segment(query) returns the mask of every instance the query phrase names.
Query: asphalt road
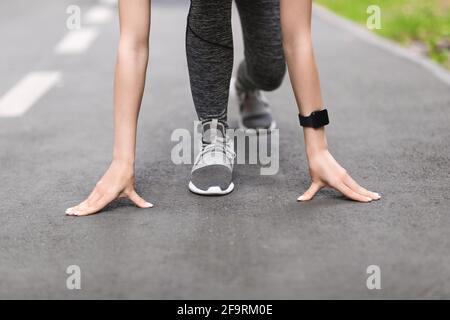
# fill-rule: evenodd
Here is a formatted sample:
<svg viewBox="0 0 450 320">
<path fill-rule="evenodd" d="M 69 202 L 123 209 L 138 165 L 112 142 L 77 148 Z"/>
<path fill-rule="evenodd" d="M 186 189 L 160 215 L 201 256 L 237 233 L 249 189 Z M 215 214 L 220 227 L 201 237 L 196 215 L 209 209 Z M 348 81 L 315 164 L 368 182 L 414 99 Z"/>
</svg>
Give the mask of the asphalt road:
<svg viewBox="0 0 450 320">
<path fill-rule="evenodd" d="M 169 155 L 174 144 L 169 138 L 174 129 L 183 128 L 191 130 L 194 117 L 184 53 L 184 32 L 187 1 L 156 1 L 153 13 L 152 48 L 149 81 L 141 115 L 138 148 L 137 183 L 139 191 L 157 206 L 150 210 L 140 210 L 123 201 L 110 205 L 104 213 L 83 219 L 65 217 L 64 210 L 84 198 L 107 167 L 111 157 L 112 135 L 112 78 L 118 36 L 116 18 L 96 26 L 99 34 L 87 51 L 72 55 L 56 55 L 53 48 L 66 35 L 66 7 L 77 3 L 85 13 L 97 1 L 0 1 L 0 98 L 31 71 L 59 71 L 62 79 L 20 117 L 0 119 L 0 298 L 191 298 L 289 298 L 450 298 L 450 220 L 449 216 L 450 154 L 450 88 L 420 66 L 365 42 L 321 19 L 314 20 L 314 34 L 324 93 L 333 122 L 328 131 L 331 150 L 339 161 L 361 182 L 384 196 L 382 201 L 366 205 L 348 201 L 333 191 L 324 191 L 311 203 L 299 204 L 294 200 L 309 184 L 301 132 L 297 123 L 295 106 L 288 79 L 279 90 L 269 95 L 280 131 L 280 170 L 276 176 L 260 176 L 258 166 L 237 166 L 235 173 L 236 190 L 227 197 L 209 198 L 192 195 L 187 188 L 190 166 L 173 164 Z M 81 267 L 81 290 L 67 290 L 66 270 L 71 264 Z M 381 290 L 369 290 L 366 286 L 368 265 L 378 265 L 381 270 Z M 237 31 L 236 56 L 242 58 L 242 46 Z M 231 122 L 236 122 L 236 110 L 230 110 Z"/>
</svg>

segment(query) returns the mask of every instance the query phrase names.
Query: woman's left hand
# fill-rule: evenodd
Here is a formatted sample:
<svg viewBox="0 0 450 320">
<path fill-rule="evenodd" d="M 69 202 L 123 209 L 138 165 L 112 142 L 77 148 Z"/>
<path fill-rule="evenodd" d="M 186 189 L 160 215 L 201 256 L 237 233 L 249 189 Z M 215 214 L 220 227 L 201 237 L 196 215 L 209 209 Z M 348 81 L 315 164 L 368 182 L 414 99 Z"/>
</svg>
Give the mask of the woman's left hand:
<svg viewBox="0 0 450 320">
<path fill-rule="evenodd" d="M 368 203 L 375 200 L 379 200 L 381 197 L 378 193 L 372 192 L 362 187 L 356 182 L 352 178 L 347 172 L 334 158 L 331 154 L 328 149 L 324 149 L 308 154 L 309 168 L 312 181 L 310 188 L 302 195 L 297 200 L 302 202 L 311 200 L 322 188 L 330 187 L 340 192 L 350 199 L 360 202 Z"/>
</svg>

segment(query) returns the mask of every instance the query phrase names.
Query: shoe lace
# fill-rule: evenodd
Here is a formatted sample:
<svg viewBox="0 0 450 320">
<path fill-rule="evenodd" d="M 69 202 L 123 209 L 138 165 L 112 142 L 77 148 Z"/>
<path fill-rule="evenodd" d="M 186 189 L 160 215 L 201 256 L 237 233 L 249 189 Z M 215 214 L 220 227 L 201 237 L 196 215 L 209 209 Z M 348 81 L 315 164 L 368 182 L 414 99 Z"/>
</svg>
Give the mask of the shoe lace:
<svg viewBox="0 0 450 320">
<path fill-rule="evenodd" d="M 230 142 L 229 144 L 229 139 L 218 138 L 216 137 L 212 142 L 207 144 L 203 144 L 203 147 L 197 158 L 197 161 L 201 159 L 202 157 L 208 153 L 213 152 L 219 152 L 224 153 L 229 160 L 232 161 L 235 159 L 236 155 L 232 146 Z"/>
</svg>

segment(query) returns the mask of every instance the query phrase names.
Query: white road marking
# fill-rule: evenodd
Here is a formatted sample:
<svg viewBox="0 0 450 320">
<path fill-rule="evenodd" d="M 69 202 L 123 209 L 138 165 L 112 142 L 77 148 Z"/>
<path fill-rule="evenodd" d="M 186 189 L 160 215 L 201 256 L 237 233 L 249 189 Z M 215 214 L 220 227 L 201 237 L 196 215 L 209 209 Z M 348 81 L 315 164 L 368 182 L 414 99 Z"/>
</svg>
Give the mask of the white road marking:
<svg viewBox="0 0 450 320">
<path fill-rule="evenodd" d="M 93 7 L 86 13 L 82 21 L 88 24 L 102 24 L 111 21 L 114 15 L 114 11 L 110 7 L 100 6 L 102 5 L 98 5 Z"/>
<path fill-rule="evenodd" d="M 106 5 L 116 6 L 118 3 L 118 1 L 116 0 L 100 0 L 99 2 Z"/>
<path fill-rule="evenodd" d="M 4 96 L 0 98 L 0 117 L 18 117 L 24 114 L 43 96 L 53 87 L 56 85 L 61 78 L 61 73 L 56 71 L 49 71 L 47 72 L 33 72 L 27 75 L 8 92 Z"/>
<path fill-rule="evenodd" d="M 79 54 L 87 51 L 92 44 L 99 35 L 98 30 L 93 28 L 81 28 L 83 29 L 70 31 L 61 41 L 55 48 L 55 52 L 58 54 L 63 55 Z"/>
</svg>

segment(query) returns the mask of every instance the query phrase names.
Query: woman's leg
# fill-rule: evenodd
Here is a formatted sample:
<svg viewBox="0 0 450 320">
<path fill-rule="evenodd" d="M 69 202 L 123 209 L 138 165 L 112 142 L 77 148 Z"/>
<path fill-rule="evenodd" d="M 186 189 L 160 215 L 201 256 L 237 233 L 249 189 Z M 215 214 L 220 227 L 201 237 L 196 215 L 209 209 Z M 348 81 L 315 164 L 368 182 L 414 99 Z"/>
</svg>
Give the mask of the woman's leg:
<svg viewBox="0 0 450 320">
<path fill-rule="evenodd" d="M 279 0 L 235 0 L 240 14 L 244 38 L 245 52 L 245 61 L 242 62 L 239 68 L 238 77 L 239 84 L 247 90 L 255 90 L 272 91 L 278 88 L 281 84 L 284 78 L 286 71 L 280 22 L 280 11 Z"/>
<path fill-rule="evenodd" d="M 245 50 L 245 60 L 239 65 L 235 87 L 236 97 L 239 104 L 240 118 L 241 127 L 253 129 L 273 129 L 276 125 L 271 113 L 269 103 L 261 91 L 272 91 L 278 88 L 283 81 L 286 70 L 283 52 L 280 19 L 279 0 L 235 0 L 240 14 L 244 38 Z"/>
<path fill-rule="evenodd" d="M 148 208 L 152 206 L 138 195 L 135 190 L 134 168 L 137 126 L 138 117 L 144 90 L 149 51 L 150 9 L 151 0 L 121 0 L 119 4 L 120 26 L 120 41 L 117 58 L 114 89 L 114 104 L 115 126 L 113 160 L 111 165 L 87 199 L 80 204 L 66 211 L 68 215 L 83 216 L 97 213 L 112 201 L 120 197 L 128 198 L 141 208 Z"/>
<path fill-rule="evenodd" d="M 187 22 L 186 43 L 187 58 L 191 85 L 191 89 L 195 107 L 200 120 L 205 121 L 217 119 L 225 124 L 227 120 L 227 108 L 229 92 L 229 87 L 233 66 L 233 41 L 231 19 L 232 0 L 191 0 L 191 6 Z"/>
<path fill-rule="evenodd" d="M 191 172 L 191 180 L 188 187 L 192 192 L 203 195 L 222 195 L 233 191 L 232 175 L 234 156 L 230 140 L 226 138 L 227 116 L 227 109 L 230 83 L 233 66 L 233 40 L 231 20 L 232 0 L 192 0 L 187 25 L 186 42 L 187 56 L 191 85 L 192 94 L 195 106 L 199 119 L 203 122 L 202 131 L 202 149 L 196 159 Z"/>
</svg>

